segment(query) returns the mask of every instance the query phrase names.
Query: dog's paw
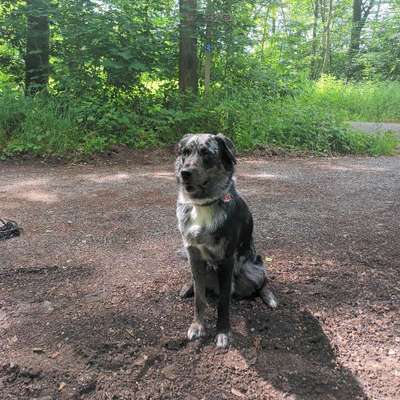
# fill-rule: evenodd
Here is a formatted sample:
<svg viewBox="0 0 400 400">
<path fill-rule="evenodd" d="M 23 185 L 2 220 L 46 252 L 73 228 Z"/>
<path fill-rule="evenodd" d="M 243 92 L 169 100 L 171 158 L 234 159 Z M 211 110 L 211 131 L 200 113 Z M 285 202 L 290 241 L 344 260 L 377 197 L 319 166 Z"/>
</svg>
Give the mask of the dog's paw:
<svg viewBox="0 0 400 400">
<path fill-rule="evenodd" d="M 222 348 L 222 349 L 226 348 L 230 345 L 231 339 L 231 334 L 229 333 L 218 333 L 216 337 L 216 347 L 218 348 Z"/>
<path fill-rule="evenodd" d="M 277 307 L 279 303 L 273 292 L 265 286 L 264 287 L 260 292 L 260 296 L 264 303 L 266 304 L 273 309 L 277 308 Z"/>
<path fill-rule="evenodd" d="M 197 322 L 193 322 L 189 328 L 188 331 L 187 335 L 189 340 L 194 340 L 205 336 L 206 334 L 205 328 L 203 324 Z"/>
<path fill-rule="evenodd" d="M 279 303 L 276 297 L 272 294 L 272 295 L 269 300 L 268 303 L 269 306 L 273 309 L 277 308 L 277 307 Z"/>
<path fill-rule="evenodd" d="M 193 283 L 186 283 L 182 288 L 179 295 L 180 295 L 181 298 L 186 298 L 193 297 L 194 295 L 194 290 Z"/>
</svg>

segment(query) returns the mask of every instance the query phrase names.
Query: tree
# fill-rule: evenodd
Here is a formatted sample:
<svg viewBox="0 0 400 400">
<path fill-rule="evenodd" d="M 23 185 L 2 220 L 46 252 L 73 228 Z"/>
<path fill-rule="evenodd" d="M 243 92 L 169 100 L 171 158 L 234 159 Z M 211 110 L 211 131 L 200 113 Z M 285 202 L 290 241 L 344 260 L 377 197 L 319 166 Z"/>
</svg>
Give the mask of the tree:
<svg viewBox="0 0 400 400">
<path fill-rule="evenodd" d="M 204 84 L 205 90 L 207 93 L 209 88 L 211 77 L 212 59 L 213 45 L 214 47 L 213 38 L 213 33 L 214 17 L 215 19 L 214 12 L 214 7 L 213 0 L 207 0 L 205 19 L 206 26 L 205 29 L 205 48 L 204 46 L 205 51 L 204 72 Z"/>
<path fill-rule="evenodd" d="M 198 74 L 197 37 L 197 0 L 179 0 L 180 22 L 179 56 L 179 87 L 181 92 L 185 93 L 189 91 L 196 95 L 198 91 Z"/>
<path fill-rule="evenodd" d="M 358 54 L 359 54 L 361 41 L 361 33 L 364 26 L 366 22 L 371 10 L 375 3 L 375 0 L 353 0 L 353 7 L 352 22 L 350 42 L 348 57 L 347 79 L 355 78 L 359 71 L 359 67 L 355 59 Z"/>
<path fill-rule="evenodd" d="M 25 62 L 25 91 L 26 95 L 32 95 L 40 91 L 47 90 L 49 75 L 49 54 L 50 56 L 49 43 L 50 35 L 48 14 L 49 6 L 47 0 L 27 0 L 28 11 L 27 20 L 27 32 Z"/>
<path fill-rule="evenodd" d="M 332 20 L 333 4 L 333 0 L 327 1 L 322 1 L 321 6 L 322 14 L 322 19 L 324 27 L 323 30 L 323 58 L 321 70 L 321 74 L 329 73 L 330 66 L 331 62 L 331 30 Z"/>
<path fill-rule="evenodd" d="M 319 0 L 313 0 L 313 14 L 312 37 L 312 52 L 310 70 L 310 75 L 311 79 L 315 79 L 319 76 L 319 72 L 317 69 L 318 64 L 317 61 L 317 51 L 318 45 L 317 34 L 319 18 L 319 7 L 320 3 Z"/>
</svg>

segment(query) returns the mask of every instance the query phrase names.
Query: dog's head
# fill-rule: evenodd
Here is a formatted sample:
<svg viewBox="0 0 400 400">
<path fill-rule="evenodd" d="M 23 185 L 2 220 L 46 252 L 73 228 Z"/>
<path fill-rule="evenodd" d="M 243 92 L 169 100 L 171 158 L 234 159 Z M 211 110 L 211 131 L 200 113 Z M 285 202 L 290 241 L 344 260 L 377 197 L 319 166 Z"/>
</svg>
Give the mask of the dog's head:
<svg viewBox="0 0 400 400">
<path fill-rule="evenodd" d="M 236 162 L 234 146 L 230 139 L 221 134 L 214 135 L 210 134 L 186 134 L 177 145 L 176 175 L 177 181 L 186 195 L 192 199 L 210 199 L 218 197 L 227 187 L 231 180 Z"/>
</svg>

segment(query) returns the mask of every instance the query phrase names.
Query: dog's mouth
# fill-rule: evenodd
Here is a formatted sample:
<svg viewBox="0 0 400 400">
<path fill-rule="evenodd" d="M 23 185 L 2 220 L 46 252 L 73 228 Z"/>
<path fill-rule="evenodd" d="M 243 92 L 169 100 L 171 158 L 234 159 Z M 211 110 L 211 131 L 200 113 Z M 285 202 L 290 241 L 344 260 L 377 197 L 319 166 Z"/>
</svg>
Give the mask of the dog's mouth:
<svg viewBox="0 0 400 400">
<path fill-rule="evenodd" d="M 192 182 L 183 182 L 184 187 L 187 192 L 194 192 L 200 189 L 200 190 L 204 190 L 208 184 L 209 182 L 209 180 L 207 179 L 201 184 L 194 185 Z"/>
</svg>

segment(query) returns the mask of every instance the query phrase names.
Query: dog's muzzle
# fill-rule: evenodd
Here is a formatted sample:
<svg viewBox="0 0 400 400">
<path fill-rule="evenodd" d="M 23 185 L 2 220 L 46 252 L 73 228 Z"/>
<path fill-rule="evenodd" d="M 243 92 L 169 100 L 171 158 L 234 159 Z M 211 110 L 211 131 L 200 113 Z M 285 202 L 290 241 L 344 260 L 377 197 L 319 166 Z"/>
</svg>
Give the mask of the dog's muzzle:
<svg viewBox="0 0 400 400">
<path fill-rule="evenodd" d="M 185 168 L 187 169 L 182 169 L 180 173 L 183 185 L 184 186 L 186 191 L 188 192 L 192 192 L 196 190 L 196 185 L 194 181 L 194 174 L 192 169 L 189 169 Z"/>
</svg>

